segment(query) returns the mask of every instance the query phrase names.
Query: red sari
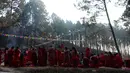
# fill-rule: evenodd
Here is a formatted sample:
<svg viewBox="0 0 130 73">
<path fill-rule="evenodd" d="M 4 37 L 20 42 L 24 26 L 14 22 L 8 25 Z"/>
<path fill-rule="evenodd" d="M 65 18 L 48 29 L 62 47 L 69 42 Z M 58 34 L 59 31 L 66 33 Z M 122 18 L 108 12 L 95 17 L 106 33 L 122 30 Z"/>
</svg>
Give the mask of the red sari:
<svg viewBox="0 0 130 73">
<path fill-rule="evenodd" d="M 92 68 L 97 68 L 101 65 L 99 65 L 99 61 L 98 56 L 93 56 L 91 57 L 90 66 Z"/>
<path fill-rule="evenodd" d="M 83 59 L 83 63 L 84 67 L 87 67 L 88 69 L 90 61 L 87 57 L 84 57 Z"/>
<path fill-rule="evenodd" d="M 67 67 L 71 66 L 70 63 L 71 65 L 70 60 L 70 55 L 69 51 L 65 51 L 64 54 L 64 66 Z"/>
<path fill-rule="evenodd" d="M 105 66 L 105 56 L 102 52 L 99 56 L 99 62 L 100 66 Z"/>
<path fill-rule="evenodd" d="M 40 48 L 38 51 L 38 62 L 39 66 L 46 66 L 47 64 L 47 52 L 44 48 Z"/>
<path fill-rule="evenodd" d="M 28 54 L 27 52 L 28 61 L 31 61 L 32 63 L 32 51 L 31 50 L 27 50 Z"/>
<path fill-rule="evenodd" d="M 91 55 L 91 51 L 90 48 L 86 48 L 86 57 L 89 59 Z"/>
<path fill-rule="evenodd" d="M 2 61 L 1 60 L 2 60 L 1 55 L 2 57 L 2 50 L 0 49 L 0 66 Z"/>
<path fill-rule="evenodd" d="M 32 57 L 31 58 L 32 62 L 32 66 L 37 66 L 37 55 L 35 51 L 36 50 L 32 50 Z"/>
<path fill-rule="evenodd" d="M 8 62 L 8 50 L 5 50 L 4 53 L 4 64 L 6 67 L 9 63 Z"/>
<path fill-rule="evenodd" d="M 118 53 L 115 57 L 115 66 L 114 64 L 115 68 L 121 68 L 123 66 L 123 62 L 120 56 L 119 55 Z"/>
<path fill-rule="evenodd" d="M 64 61 L 64 53 L 59 50 L 56 50 L 56 58 L 57 64 L 58 66 L 62 66 Z"/>
<path fill-rule="evenodd" d="M 42 54 L 43 58 L 42 56 L 43 60 L 43 66 L 46 66 L 47 64 L 47 53 L 46 49 L 43 48 L 42 50 Z"/>
<path fill-rule="evenodd" d="M 78 67 L 78 66 L 80 63 L 79 54 L 78 56 L 77 51 L 73 51 L 72 54 L 72 60 L 71 58 L 72 67 Z"/>
<path fill-rule="evenodd" d="M 52 48 L 50 49 L 49 50 L 48 59 L 50 67 L 51 66 L 57 65 L 56 64 L 56 51 Z"/>
<path fill-rule="evenodd" d="M 12 47 L 10 50 L 9 48 L 8 55 L 8 61 L 9 59 L 8 63 L 9 61 L 9 66 L 13 66 L 13 59 L 14 49 Z"/>
<path fill-rule="evenodd" d="M 32 64 L 32 50 L 28 49 L 26 52 L 27 56 L 26 57 L 26 65 L 28 65 L 28 66 Z"/>
<path fill-rule="evenodd" d="M 19 49 L 14 51 L 13 60 L 13 66 L 16 67 L 20 66 L 20 52 L 21 54 L 20 49 Z"/>
<path fill-rule="evenodd" d="M 42 66 L 42 49 L 40 47 L 38 50 L 38 65 L 41 66 Z"/>
</svg>

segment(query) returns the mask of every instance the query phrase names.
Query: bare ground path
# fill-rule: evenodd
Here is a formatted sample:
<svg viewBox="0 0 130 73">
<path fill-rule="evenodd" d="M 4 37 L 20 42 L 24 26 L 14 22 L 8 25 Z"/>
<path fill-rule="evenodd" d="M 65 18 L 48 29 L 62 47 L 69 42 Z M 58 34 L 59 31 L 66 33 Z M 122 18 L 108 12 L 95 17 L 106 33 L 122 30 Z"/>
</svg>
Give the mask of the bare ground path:
<svg viewBox="0 0 130 73">
<path fill-rule="evenodd" d="M 14 68 L 4 67 L 0 67 L 0 73 L 130 73 L 130 70 L 117 69 L 111 68 L 101 68 L 97 69 L 91 68 L 87 68 L 83 69 L 79 68 L 67 68 L 53 67 L 28 67 Z"/>
</svg>

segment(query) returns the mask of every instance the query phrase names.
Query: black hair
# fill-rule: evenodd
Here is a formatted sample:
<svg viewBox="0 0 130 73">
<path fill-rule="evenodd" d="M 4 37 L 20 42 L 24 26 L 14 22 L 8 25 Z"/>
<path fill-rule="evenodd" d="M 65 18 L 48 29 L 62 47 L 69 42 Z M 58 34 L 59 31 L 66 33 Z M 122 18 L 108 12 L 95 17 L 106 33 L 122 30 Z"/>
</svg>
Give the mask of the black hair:
<svg viewBox="0 0 130 73">
<path fill-rule="evenodd" d="M 6 47 L 5 50 L 8 50 L 10 48 Z"/>
<path fill-rule="evenodd" d="M 45 48 L 44 44 L 42 47 L 43 48 Z"/>
<path fill-rule="evenodd" d="M 65 50 L 68 50 L 67 46 L 66 48 L 65 46 Z"/>
<path fill-rule="evenodd" d="M 16 47 L 15 52 L 20 48 L 18 47 Z"/>
<path fill-rule="evenodd" d="M 12 46 L 11 49 L 14 49 L 14 46 Z"/>
<path fill-rule="evenodd" d="M 58 44 L 58 48 L 61 48 L 60 44 L 59 46 Z"/>
<path fill-rule="evenodd" d="M 114 56 L 113 55 L 110 51 L 108 52 L 110 56 Z"/>
<path fill-rule="evenodd" d="M 72 47 L 72 50 L 76 50 L 75 47 Z"/>
<path fill-rule="evenodd" d="M 114 56 L 115 56 L 119 53 L 115 53 Z"/>
<path fill-rule="evenodd" d="M 52 47 L 52 45 L 49 46 Z"/>
<path fill-rule="evenodd" d="M 72 47 L 72 51 L 73 49 L 76 55 L 77 53 L 77 51 L 75 47 Z"/>
<path fill-rule="evenodd" d="M 16 47 L 16 49 L 19 49 L 19 47 Z"/>
</svg>

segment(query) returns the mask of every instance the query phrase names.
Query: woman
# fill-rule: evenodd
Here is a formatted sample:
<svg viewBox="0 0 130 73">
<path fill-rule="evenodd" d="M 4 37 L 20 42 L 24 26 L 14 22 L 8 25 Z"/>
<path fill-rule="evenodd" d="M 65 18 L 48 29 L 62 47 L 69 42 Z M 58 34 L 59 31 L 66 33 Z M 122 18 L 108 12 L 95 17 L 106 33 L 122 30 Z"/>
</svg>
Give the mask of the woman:
<svg viewBox="0 0 130 73">
<path fill-rule="evenodd" d="M 4 65 L 7 66 L 9 65 L 8 58 L 8 48 L 5 48 L 4 53 Z"/>
<path fill-rule="evenodd" d="M 72 67 L 78 67 L 79 63 L 80 65 L 79 56 L 76 49 L 74 48 L 76 47 L 72 47 L 72 61 L 71 59 L 72 63 Z"/>
</svg>

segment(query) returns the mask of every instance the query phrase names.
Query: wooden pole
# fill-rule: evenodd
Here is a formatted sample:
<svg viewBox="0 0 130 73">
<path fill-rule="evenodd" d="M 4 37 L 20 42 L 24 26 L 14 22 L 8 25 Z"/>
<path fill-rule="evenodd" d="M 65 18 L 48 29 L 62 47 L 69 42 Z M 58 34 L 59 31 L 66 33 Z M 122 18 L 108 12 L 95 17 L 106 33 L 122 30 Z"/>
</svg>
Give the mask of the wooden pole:
<svg viewBox="0 0 130 73">
<path fill-rule="evenodd" d="M 109 24 L 113 37 L 114 38 L 115 46 L 121 58 L 122 58 L 118 45 L 116 39 L 114 31 L 112 26 L 111 23 L 108 12 L 106 4 L 106 2 L 107 1 L 103 0 L 106 13 Z"/>
</svg>

